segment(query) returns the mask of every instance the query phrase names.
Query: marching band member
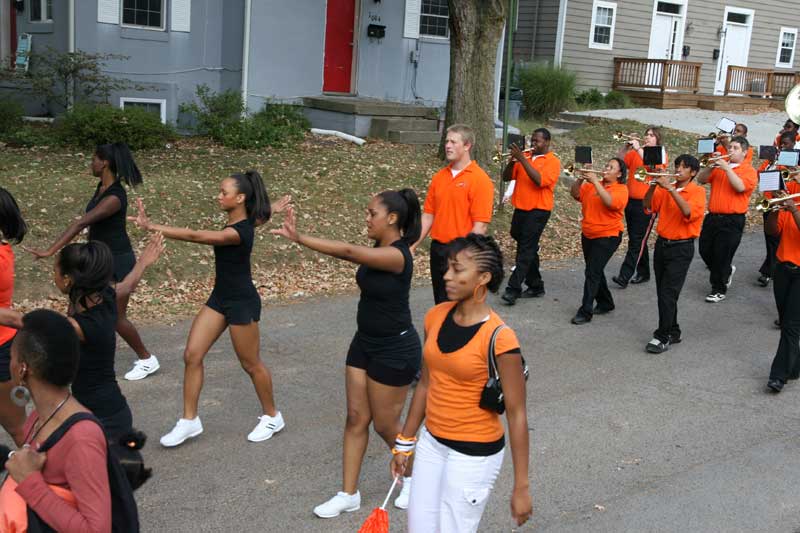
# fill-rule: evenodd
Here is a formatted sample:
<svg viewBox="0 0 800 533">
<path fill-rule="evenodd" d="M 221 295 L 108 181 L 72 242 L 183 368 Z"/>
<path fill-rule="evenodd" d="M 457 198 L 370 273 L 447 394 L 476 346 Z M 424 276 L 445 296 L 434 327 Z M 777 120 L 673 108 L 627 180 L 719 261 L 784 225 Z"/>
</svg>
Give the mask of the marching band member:
<svg viewBox="0 0 800 533">
<path fill-rule="evenodd" d="M 560 159 L 550 150 L 551 134 L 546 128 L 539 128 L 532 133 L 532 156 L 527 156 L 520 148 L 512 144 L 510 150 L 512 156 L 503 173 L 503 181 L 515 181 L 515 186 L 511 201 L 515 209 L 512 217 L 510 234 L 517 243 L 516 267 L 510 277 L 502 299 L 507 305 L 514 305 L 517 299 L 543 296 L 545 291 L 539 268 L 539 241 L 549 219 L 554 203 L 554 189 L 557 183 L 561 167 Z M 527 290 L 522 291 L 523 280 L 527 286 Z"/>
<path fill-rule="evenodd" d="M 645 350 L 651 353 L 663 353 L 672 344 L 681 342 L 681 330 L 677 320 L 677 302 L 694 255 L 694 241 L 699 236 L 706 204 L 706 190 L 692 181 L 699 171 L 699 161 L 693 156 L 685 154 L 675 159 L 676 181 L 670 176 L 659 176 L 651 183 L 643 201 L 645 212 L 659 215 L 657 230 L 658 235 L 654 250 L 654 270 L 658 302 L 659 324 Z"/>
<path fill-rule="evenodd" d="M 774 146 L 779 147 L 781 144 L 781 136 L 785 133 L 790 132 L 794 134 L 795 138 L 795 143 L 800 143 L 800 131 L 797 131 L 800 127 L 797 123 L 793 122 L 791 119 L 787 119 L 782 129 L 778 133 L 773 144 Z"/>
<path fill-rule="evenodd" d="M 732 261 L 741 240 L 750 197 L 756 186 L 757 176 L 755 169 L 744 161 L 749 145 L 748 141 L 742 137 L 734 137 L 731 141 L 729 150 L 730 162 L 720 158 L 713 166 L 702 169 L 697 176 L 698 183 L 711 185 L 708 215 L 704 218 L 698 246 L 701 257 L 710 270 L 711 292 L 705 297 L 708 303 L 717 303 L 724 300 L 736 269 Z"/>
<path fill-rule="evenodd" d="M 578 325 L 590 322 L 594 314 L 604 314 L 613 310 L 615 305 L 604 274 L 604 268 L 620 244 L 623 227 L 623 215 L 628 199 L 628 190 L 625 186 L 627 171 L 624 161 L 619 158 L 612 158 L 607 163 L 603 171 L 582 170 L 583 179 L 576 179 L 571 186 L 571 196 L 582 204 L 582 228 L 581 243 L 586 266 L 582 303 L 571 323 Z"/>
</svg>

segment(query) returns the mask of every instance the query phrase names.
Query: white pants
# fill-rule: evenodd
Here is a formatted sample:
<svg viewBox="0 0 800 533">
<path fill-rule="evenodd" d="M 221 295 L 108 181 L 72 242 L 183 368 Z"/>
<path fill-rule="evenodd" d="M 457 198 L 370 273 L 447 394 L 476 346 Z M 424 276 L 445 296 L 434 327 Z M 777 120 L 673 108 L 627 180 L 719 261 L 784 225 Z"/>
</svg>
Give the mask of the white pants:
<svg viewBox="0 0 800 533">
<path fill-rule="evenodd" d="M 476 533 L 491 491 L 501 468 L 504 450 L 487 457 L 470 456 L 457 452 L 435 440 L 424 426 L 416 447 L 408 512 L 408 533 Z"/>
</svg>

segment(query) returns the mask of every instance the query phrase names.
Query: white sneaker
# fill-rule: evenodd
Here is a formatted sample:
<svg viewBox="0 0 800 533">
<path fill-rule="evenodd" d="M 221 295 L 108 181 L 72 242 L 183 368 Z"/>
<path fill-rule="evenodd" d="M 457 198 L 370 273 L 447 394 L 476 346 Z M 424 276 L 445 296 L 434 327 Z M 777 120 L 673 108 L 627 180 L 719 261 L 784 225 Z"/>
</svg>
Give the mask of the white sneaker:
<svg viewBox="0 0 800 533">
<path fill-rule="evenodd" d="M 188 439 L 200 435 L 203 431 L 203 427 L 199 417 L 192 419 L 179 419 L 175 427 L 167 434 L 161 437 L 160 442 L 163 447 L 174 447 L 180 445 Z"/>
<path fill-rule="evenodd" d="M 259 422 L 253 430 L 247 435 L 247 440 L 251 442 L 261 442 L 269 439 L 276 433 L 284 429 L 285 425 L 281 412 L 277 412 L 276 416 L 271 417 L 265 414 L 259 417 Z"/>
<path fill-rule="evenodd" d="M 155 355 L 151 354 L 149 358 L 145 359 L 138 359 L 134 364 L 133 368 L 124 375 L 124 379 L 134 381 L 143 379 L 149 375 L 154 373 L 161 367 Z"/>
<path fill-rule="evenodd" d="M 360 492 L 358 491 L 353 495 L 343 492 L 339 492 L 333 497 L 326 502 L 315 507 L 313 511 L 316 516 L 320 518 L 331 518 L 339 516 L 343 512 L 353 512 L 360 509 Z"/>
<path fill-rule="evenodd" d="M 401 491 L 397 497 L 394 501 L 394 507 L 404 510 L 408 508 L 411 486 L 412 477 L 403 477 L 402 483 L 402 487 Z"/>
<path fill-rule="evenodd" d="M 713 303 L 718 303 L 722 301 L 726 298 L 726 295 L 721 293 L 712 293 L 708 295 L 707 295 L 705 299 L 706 302 Z"/>
<path fill-rule="evenodd" d="M 726 282 L 726 287 L 730 287 L 734 275 L 736 271 L 736 267 L 735 265 L 731 265 L 731 272 Z"/>
</svg>

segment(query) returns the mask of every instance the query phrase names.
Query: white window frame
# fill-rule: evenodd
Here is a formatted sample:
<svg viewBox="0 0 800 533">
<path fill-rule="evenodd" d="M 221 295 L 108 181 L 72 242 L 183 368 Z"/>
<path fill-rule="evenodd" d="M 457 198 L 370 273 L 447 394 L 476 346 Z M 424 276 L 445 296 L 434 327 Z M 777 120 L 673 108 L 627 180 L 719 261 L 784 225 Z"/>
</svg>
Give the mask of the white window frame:
<svg viewBox="0 0 800 533">
<path fill-rule="evenodd" d="M 49 1 L 50 1 L 51 5 L 51 12 L 52 10 L 52 1 L 50 0 L 29 0 L 29 15 L 28 19 L 29 23 L 33 24 L 48 23 L 53 23 L 53 18 L 47 18 L 47 6 Z M 32 5 L 37 2 L 40 4 L 41 11 L 43 19 L 38 20 L 33 20 L 31 17 L 33 12 Z"/>
<path fill-rule="evenodd" d="M 795 53 L 797 46 L 798 28 L 785 27 L 781 27 L 780 30 L 775 64 L 776 68 L 793 68 L 795 56 Z M 784 63 L 780 62 L 780 57 L 782 49 L 782 44 L 783 36 L 788 33 L 794 35 L 794 45 L 792 49 L 791 57 L 789 63 Z"/>
<path fill-rule="evenodd" d="M 166 99 L 147 98 L 133 97 L 120 97 L 120 108 L 124 109 L 126 103 L 143 103 L 160 104 L 160 117 L 162 123 L 166 124 Z"/>
<path fill-rule="evenodd" d="M 120 6 L 120 15 L 119 21 L 121 27 L 132 28 L 153 31 L 166 31 L 166 20 L 167 16 L 166 9 L 166 0 L 161 0 L 161 27 L 136 25 L 134 24 L 128 24 L 124 23 L 124 0 L 120 0 L 119 4 Z"/>
<path fill-rule="evenodd" d="M 594 0 L 592 7 L 592 16 L 589 35 L 589 48 L 596 49 L 609 50 L 613 50 L 613 45 L 616 21 L 617 13 L 617 3 L 603 0 Z M 595 43 L 594 38 L 596 24 L 597 8 L 600 7 L 614 10 L 613 11 L 611 25 L 609 43 Z"/>
<path fill-rule="evenodd" d="M 420 0 L 419 5 L 419 18 L 418 22 L 419 26 L 419 30 L 418 34 L 420 38 L 445 41 L 449 41 L 450 37 L 449 32 L 449 17 L 444 17 L 440 15 L 428 15 L 422 13 L 422 5 L 425 0 Z M 423 16 L 430 16 L 440 18 L 446 18 L 447 22 L 447 36 L 434 35 L 421 32 L 421 20 Z"/>
</svg>

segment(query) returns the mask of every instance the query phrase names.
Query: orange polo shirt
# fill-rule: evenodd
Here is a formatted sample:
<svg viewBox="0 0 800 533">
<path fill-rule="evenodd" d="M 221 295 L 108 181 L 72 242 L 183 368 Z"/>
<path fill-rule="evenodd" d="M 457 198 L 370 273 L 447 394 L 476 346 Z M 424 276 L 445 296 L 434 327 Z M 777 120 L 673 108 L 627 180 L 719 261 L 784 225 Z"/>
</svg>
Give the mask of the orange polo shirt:
<svg viewBox="0 0 800 533">
<path fill-rule="evenodd" d="M 791 212 L 787 210 L 781 210 L 778 215 L 778 229 L 780 237 L 780 242 L 776 254 L 777 259 L 782 262 L 789 262 L 794 264 L 800 266 L 800 228 L 798 228 Z"/>
<path fill-rule="evenodd" d="M 628 201 L 628 189 L 624 184 L 616 183 L 604 186 L 612 197 L 612 204 L 611 208 L 606 207 L 592 183 L 585 182 L 580 189 L 580 201 L 582 205 L 582 233 L 589 239 L 616 236 L 625 229 L 623 223 L 624 211 Z"/>
<path fill-rule="evenodd" d="M 685 217 L 683 213 L 668 191 L 660 187 L 655 190 L 652 199 L 650 213 L 658 213 L 657 234 L 664 239 L 673 240 L 681 240 L 699 237 L 706 206 L 706 192 L 704 188 L 691 181 L 678 194 L 689 203 L 691 212 L 689 218 Z"/>
<path fill-rule="evenodd" d="M 429 375 L 425 417 L 425 424 L 430 433 L 440 438 L 459 441 L 488 443 L 498 441 L 505 434 L 499 414 L 479 407 L 481 394 L 488 378 L 487 351 L 491 336 L 496 328 L 505 322 L 493 311 L 472 339 L 463 347 L 453 353 L 443 353 L 438 346 L 438 335 L 447 315 L 458 302 L 444 302 L 430 309 L 424 319 L 425 341 L 423 349 L 424 363 Z M 497 335 L 495 353 L 500 354 L 519 349 L 520 345 L 513 330 L 505 328 Z"/>
<path fill-rule="evenodd" d="M 780 147 L 780 142 L 781 134 L 778 134 L 776 137 L 773 145 L 776 147 Z M 800 142 L 800 134 L 799 132 L 796 136 L 795 141 L 796 143 Z"/>
<path fill-rule="evenodd" d="M 12 304 L 12 300 L 14 287 L 14 253 L 11 244 L 0 244 L 0 308 L 10 308 Z M 0 326 L 0 345 L 4 344 L 14 337 L 16 333 L 16 329 Z"/>
<path fill-rule="evenodd" d="M 709 205 L 709 212 L 715 214 L 742 214 L 747 212 L 751 195 L 757 184 L 757 172 L 751 165 L 742 163 L 732 170 L 743 182 L 745 186 L 744 192 L 739 193 L 733 189 L 724 170 L 715 167 L 710 174 L 708 182 L 711 186 Z"/>
<path fill-rule="evenodd" d="M 474 160 L 453 178 L 450 165 L 442 169 L 433 176 L 424 204 L 424 212 L 435 216 L 430 233 L 431 238 L 442 243 L 446 243 L 469 234 L 476 222 L 490 223 L 494 197 L 494 185 L 490 178 Z"/>
<path fill-rule="evenodd" d="M 538 171 L 541 177 L 541 186 L 537 185 L 527 174 L 521 162 L 516 162 L 513 168 L 511 179 L 516 181 L 511 201 L 515 208 L 527 211 L 537 209 L 551 211 L 554 205 L 554 191 L 561 169 L 561 162 L 552 151 L 546 154 L 528 158 L 534 169 Z"/>
<path fill-rule="evenodd" d="M 625 156 L 624 161 L 628 169 L 627 176 L 627 185 L 629 193 L 629 199 L 638 200 L 643 199 L 649 187 L 647 183 L 636 180 L 634 176 L 636 171 L 640 168 L 645 166 L 642 158 L 637 150 L 629 150 Z M 654 171 L 661 171 L 669 167 L 667 164 L 660 164 L 647 169 Z M 664 160 L 669 161 L 666 149 L 664 149 Z"/>
</svg>

